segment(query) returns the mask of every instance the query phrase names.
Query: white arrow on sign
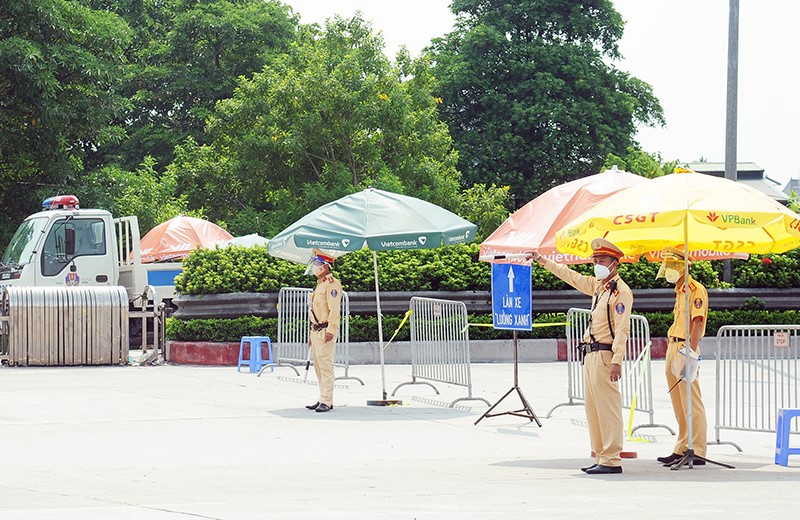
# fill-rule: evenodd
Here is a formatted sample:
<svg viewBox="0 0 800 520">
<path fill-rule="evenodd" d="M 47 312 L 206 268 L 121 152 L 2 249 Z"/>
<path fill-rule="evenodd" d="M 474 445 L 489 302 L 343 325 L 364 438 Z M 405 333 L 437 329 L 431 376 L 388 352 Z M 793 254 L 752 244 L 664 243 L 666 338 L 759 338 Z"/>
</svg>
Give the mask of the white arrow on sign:
<svg viewBox="0 0 800 520">
<path fill-rule="evenodd" d="M 514 291 L 514 284 L 513 284 L 515 276 L 513 272 L 513 267 L 509 266 L 508 278 L 509 284 L 509 293 L 513 293 Z"/>
</svg>

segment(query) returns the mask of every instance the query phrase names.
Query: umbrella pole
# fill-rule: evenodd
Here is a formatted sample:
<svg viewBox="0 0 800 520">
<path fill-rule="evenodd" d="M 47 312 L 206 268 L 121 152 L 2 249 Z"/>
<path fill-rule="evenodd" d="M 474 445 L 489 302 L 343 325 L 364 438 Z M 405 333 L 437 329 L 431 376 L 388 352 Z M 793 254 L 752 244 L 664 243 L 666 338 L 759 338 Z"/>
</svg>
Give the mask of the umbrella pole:
<svg viewBox="0 0 800 520">
<path fill-rule="evenodd" d="M 387 396 L 385 378 L 384 345 L 382 327 L 382 317 L 379 290 L 378 265 L 376 253 L 373 249 L 372 253 L 373 259 L 376 300 L 376 307 L 378 327 L 379 351 L 379 355 L 381 371 L 382 399 L 378 401 L 367 400 L 367 405 L 382 406 L 386 406 L 396 404 L 402 404 L 401 400 L 388 400 Z"/>
<path fill-rule="evenodd" d="M 705 457 L 695 454 L 693 447 L 693 429 L 692 420 L 693 416 L 692 407 L 692 387 L 694 380 L 690 382 L 688 377 L 685 378 L 686 390 L 687 412 L 687 450 L 683 457 L 670 466 L 670 470 L 678 470 L 686 465 L 692 470 L 694 461 L 700 460 L 718 465 L 725 468 L 734 469 L 734 466 L 709 459 Z M 684 345 L 685 353 L 685 370 L 689 370 L 690 362 L 691 338 L 691 317 L 689 291 L 688 283 L 689 279 L 689 271 L 688 224 L 689 214 L 688 209 L 684 219 L 684 272 L 685 316 L 686 336 Z"/>
</svg>

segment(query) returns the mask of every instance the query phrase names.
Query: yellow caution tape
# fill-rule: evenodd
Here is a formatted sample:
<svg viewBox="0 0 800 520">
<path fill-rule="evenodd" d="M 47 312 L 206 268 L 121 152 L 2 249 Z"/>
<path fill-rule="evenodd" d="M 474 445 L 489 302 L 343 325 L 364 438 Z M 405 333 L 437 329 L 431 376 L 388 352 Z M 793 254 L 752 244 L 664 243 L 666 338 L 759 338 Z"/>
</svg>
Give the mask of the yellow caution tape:
<svg viewBox="0 0 800 520">
<path fill-rule="evenodd" d="M 383 347 L 384 350 L 395 338 L 410 316 L 414 312 L 410 308 L 405 314 L 401 322 L 390 339 Z"/>
</svg>

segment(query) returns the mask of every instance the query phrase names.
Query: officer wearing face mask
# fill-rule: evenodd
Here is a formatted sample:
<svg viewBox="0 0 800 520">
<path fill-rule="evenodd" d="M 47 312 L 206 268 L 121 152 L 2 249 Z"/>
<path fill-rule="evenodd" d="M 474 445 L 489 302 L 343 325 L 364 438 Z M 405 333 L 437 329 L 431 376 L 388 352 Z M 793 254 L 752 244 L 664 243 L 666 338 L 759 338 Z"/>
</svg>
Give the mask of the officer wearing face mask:
<svg viewBox="0 0 800 520">
<path fill-rule="evenodd" d="M 309 313 L 310 323 L 309 342 L 312 352 L 315 372 L 319 383 L 319 398 L 315 404 L 306 406 L 309 410 L 319 412 L 327 412 L 333 409 L 334 367 L 334 357 L 339 328 L 341 311 L 342 287 L 340 281 L 331 274 L 330 268 L 334 260 L 333 257 L 323 254 L 320 250 L 314 249 L 314 255 L 309 263 L 306 274 L 313 274 L 317 279 L 316 287 L 313 292 Z"/>
<path fill-rule="evenodd" d="M 585 348 L 584 365 L 585 399 L 585 409 L 589 431 L 591 448 L 596 457 L 594 464 L 580 469 L 588 474 L 611 474 L 622 473 L 621 458 L 623 439 L 622 401 L 618 382 L 621 376 L 621 366 L 625 356 L 630 328 L 630 318 L 633 296 L 629 287 L 616 272 L 623 252 L 607 239 L 598 238 L 591 243 L 595 277 L 586 276 L 533 252 L 531 256 L 534 261 L 581 292 L 592 297 L 591 316 L 581 345 Z"/>
<path fill-rule="evenodd" d="M 708 309 L 708 294 L 706 288 L 690 276 L 685 278 L 687 271 L 686 256 L 682 250 L 669 247 L 663 250 L 663 261 L 656 278 L 664 278 L 670 283 L 675 284 L 674 320 L 668 331 L 669 342 L 666 354 L 666 379 L 674 412 L 679 428 L 679 432 L 672 454 L 656 459 L 667 467 L 681 460 L 688 447 L 687 399 L 686 382 L 681 379 L 681 367 L 685 367 L 685 353 L 678 352 L 688 341 L 692 350 L 699 355 L 699 343 L 705 333 Z M 707 445 L 707 426 L 705 409 L 702 399 L 698 377 L 695 376 L 691 383 L 692 431 L 692 447 L 695 454 L 705 458 Z M 701 459 L 693 459 L 693 465 L 704 465 L 705 461 Z M 690 320 L 690 331 L 686 332 L 686 321 L 688 311 Z M 689 295 L 689 308 L 687 312 L 686 299 L 687 291 Z"/>
</svg>

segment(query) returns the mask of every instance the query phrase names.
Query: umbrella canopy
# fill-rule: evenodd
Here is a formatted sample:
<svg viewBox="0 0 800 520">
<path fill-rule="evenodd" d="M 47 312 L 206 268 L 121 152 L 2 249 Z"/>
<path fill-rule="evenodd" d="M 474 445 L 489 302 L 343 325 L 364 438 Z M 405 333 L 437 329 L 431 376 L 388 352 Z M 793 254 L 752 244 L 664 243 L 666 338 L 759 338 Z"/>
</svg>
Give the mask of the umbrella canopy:
<svg viewBox="0 0 800 520">
<path fill-rule="evenodd" d="M 480 246 L 480 258 L 491 258 L 493 262 L 514 262 L 515 260 L 494 260 L 495 256 L 513 255 L 536 249 L 540 254 L 560 263 L 569 264 L 584 263 L 588 260 L 585 255 L 563 254 L 556 250 L 556 231 L 568 223 L 610 196 L 624 189 L 646 182 L 646 178 L 620 170 L 615 167 L 600 173 L 582 178 L 554 187 L 529 202 L 506 219 Z M 526 261 L 521 259 L 515 261 L 522 262 Z"/>
<path fill-rule="evenodd" d="M 615 194 L 566 225 L 556 233 L 557 249 L 563 253 L 584 256 L 589 255 L 592 238 L 603 237 L 614 243 L 626 254 L 637 255 L 662 249 L 668 246 L 688 247 L 690 251 L 707 251 L 731 253 L 779 253 L 800 247 L 800 216 L 764 194 L 748 186 L 726 179 L 689 171 L 662 176 Z"/>
<path fill-rule="evenodd" d="M 372 250 L 375 285 L 383 401 L 368 401 L 368 404 L 391 404 L 386 394 L 384 352 L 377 257 L 375 251 L 436 248 L 441 246 L 472 242 L 476 237 L 477 226 L 439 206 L 411 197 L 372 188 L 368 188 L 322 206 L 291 225 L 271 239 L 268 245 L 268 251 L 272 256 L 306 264 L 313 256 L 312 249 L 319 249 L 336 258 L 351 251 L 367 248 Z"/>
<path fill-rule="evenodd" d="M 351 251 L 366 248 L 375 251 L 430 248 L 470 242 L 475 239 L 477 227 L 473 224 L 441 207 L 416 198 L 371 188 L 344 197 L 320 207 L 297 221 L 271 239 L 268 246 L 269 253 L 277 257 L 306 264 L 312 256 L 311 249 L 317 248 L 337 257 Z"/>
<path fill-rule="evenodd" d="M 198 218 L 179 216 L 158 225 L 148 232 L 141 240 L 141 255 L 143 263 L 182 259 L 198 248 L 208 248 L 231 239 L 232 235 L 222 228 L 208 221 Z"/>
</svg>

